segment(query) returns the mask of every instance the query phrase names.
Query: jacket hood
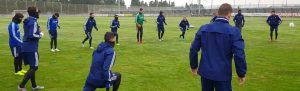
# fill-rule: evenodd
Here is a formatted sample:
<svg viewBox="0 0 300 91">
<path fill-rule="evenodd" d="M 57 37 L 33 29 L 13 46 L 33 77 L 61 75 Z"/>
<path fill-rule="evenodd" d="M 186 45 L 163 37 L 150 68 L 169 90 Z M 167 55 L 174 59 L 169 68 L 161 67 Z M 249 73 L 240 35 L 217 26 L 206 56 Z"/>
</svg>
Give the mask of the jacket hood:
<svg viewBox="0 0 300 91">
<path fill-rule="evenodd" d="M 101 52 L 107 49 L 112 48 L 113 48 L 111 45 L 111 44 L 105 42 L 101 42 L 103 43 L 100 43 L 96 50 L 97 52 Z"/>
</svg>

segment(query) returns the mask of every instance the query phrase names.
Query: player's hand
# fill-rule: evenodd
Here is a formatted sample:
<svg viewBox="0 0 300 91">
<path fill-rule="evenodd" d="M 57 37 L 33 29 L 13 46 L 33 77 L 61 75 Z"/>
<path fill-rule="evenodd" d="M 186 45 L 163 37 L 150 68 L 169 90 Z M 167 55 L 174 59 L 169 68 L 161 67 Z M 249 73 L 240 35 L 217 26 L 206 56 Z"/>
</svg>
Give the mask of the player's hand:
<svg viewBox="0 0 300 91">
<path fill-rule="evenodd" d="M 59 29 L 62 29 L 60 28 L 62 27 L 58 26 Z"/>
<path fill-rule="evenodd" d="M 165 25 L 167 25 L 166 22 Z"/>
<path fill-rule="evenodd" d="M 239 85 L 241 86 L 245 83 L 246 77 L 239 77 Z"/>
<path fill-rule="evenodd" d="M 192 75 L 195 76 L 197 75 L 197 69 L 191 69 Z"/>
</svg>

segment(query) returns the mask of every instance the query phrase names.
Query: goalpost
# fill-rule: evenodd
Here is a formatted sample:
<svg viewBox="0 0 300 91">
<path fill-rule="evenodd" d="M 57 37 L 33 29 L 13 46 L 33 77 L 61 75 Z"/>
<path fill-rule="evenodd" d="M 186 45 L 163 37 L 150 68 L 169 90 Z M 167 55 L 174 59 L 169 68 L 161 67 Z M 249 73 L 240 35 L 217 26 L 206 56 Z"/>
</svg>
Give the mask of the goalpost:
<svg viewBox="0 0 300 91">
<path fill-rule="evenodd" d="M 13 10 L 12 14 L 13 16 L 17 13 L 21 13 L 25 16 L 23 17 L 28 17 L 27 10 Z"/>
</svg>

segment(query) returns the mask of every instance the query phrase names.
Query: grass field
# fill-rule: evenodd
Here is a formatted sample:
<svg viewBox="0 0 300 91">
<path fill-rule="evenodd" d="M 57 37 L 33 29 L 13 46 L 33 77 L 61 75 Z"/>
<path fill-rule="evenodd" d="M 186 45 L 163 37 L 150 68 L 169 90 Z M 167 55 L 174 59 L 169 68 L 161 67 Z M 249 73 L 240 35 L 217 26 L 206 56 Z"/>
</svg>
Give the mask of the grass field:
<svg viewBox="0 0 300 91">
<path fill-rule="evenodd" d="M 198 28 L 209 21 L 211 17 L 188 17 L 188 21 L 196 27 L 186 32 L 186 41 L 180 41 L 179 36 L 180 32 L 178 27 L 181 17 L 167 17 L 167 24 L 163 43 L 158 41 L 155 22 L 156 17 L 146 17 L 147 21 L 144 27 L 144 45 L 136 45 L 136 33 L 134 25 L 134 17 L 120 17 L 121 26 L 119 33 L 120 46 L 116 46 L 117 58 L 113 70 L 122 73 L 122 79 L 120 91 L 198 91 L 201 89 L 200 84 L 200 80 L 198 76 L 192 76 L 190 71 L 188 54 L 190 45 Z M 248 69 L 246 83 L 243 87 L 238 85 L 236 73 L 234 73 L 232 84 L 234 91 L 300 91 L 300 27 L 296 26 L 300 24 L 300 17 L 294 20 L 296 27 L 292 29 L 288 27 L 289 18 L 283 18 L 284 22 L 279 29 L 279 40 L 276 42 L 269 42 L 269 28 L 265 22 L 265 17 L 246 17 L 246 24 L 243 32 L 243 36 L 245 40 Z M 40 56 L 39 69 L 36 74 L 37 84 L 45 86 L 45 91 L 81 91 L 88 73 L 91 62 L 91 56 L 93 51 L 87 47 L 82 48 L 81 41 L 85 38 L 82 26 L 87 17 L 66 17 L 62 16 L 60 19 L 61 28 L 58 32 L 58 48 L 62 51 L 55 53 L 50 52 L 50 39 L 47 32 L 45 37 L 40 40 L 40 45 L 39 50 Z M 1 91 L 17 91 L 17 86 L 21 81 L 24 76 L 14 76 L 13 61 L 8 44 L 8 37 L 7 26 L 11 19 L 8 17 L 2 17 L 0 21 L 0 85 Z M 96 47 L 103 40 L 103 36 L 106 31 L 110 31 L 109 26 L 112 17 L 96 17 L 99 31 L 93 31 L 93 46 Z M 47 17 L 42 17 L 39 21 L 40 26 L 45 30 Z M 31 86 L 30 80 L 26 86 L 29 90 Z M 97 91 L 105 91 L 103 89 Z"/>
</svg>

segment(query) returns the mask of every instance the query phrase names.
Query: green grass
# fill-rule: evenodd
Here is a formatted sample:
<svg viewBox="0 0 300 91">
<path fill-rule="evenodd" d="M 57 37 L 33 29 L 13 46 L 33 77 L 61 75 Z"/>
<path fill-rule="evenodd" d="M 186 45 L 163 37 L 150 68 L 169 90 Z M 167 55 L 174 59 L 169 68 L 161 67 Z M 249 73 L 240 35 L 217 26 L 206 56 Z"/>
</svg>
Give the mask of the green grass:
<svg viewBox="0 0 300 91">
<path fill-rule="evenodd" d="M 136 33 L 134 21 L 134 17 L 120 17 L 121 27 L 119 31 L 120 46 L 116 46 L 117 58 L 113 70 L 122 73 L 122 81 L 120 91 L 198 91 L 201 89 L 200 84 L 200 80 L 198 76 L 192 76 L 190 71 L 188 55 L 190 45 L 198 28 L 209 21 L 211 17 L 188 17 L 190 23 L 196 27 L 186 32 L 186 40 L 182 41 L 178 39 L 180 32 L 178 27 L 181 17 L 167 17 L 167 23 L 166 30 L 163 42 L 159 42 L 157 38 L 156 26 L 154 21 L 156 17 L 146 17 L 147 21 L 144 27 L 144 39 L 145 43 L 142 45 L 136 45 Z M 246 17 L 246 24 L 243 32 L 243 36 L 245 40 L 248 69 L 246 83 L 243 87 L 238 85 L 236 73 L 234 73 L 232 84 L 234 91 L 300 91 L 300 86 L 300 27 L 292 28 L 288 27 L 289 18 L 283 17 L 284 21 L 279 30 L 279 41 L 275 42 L 269 42 L 269 28 L 265 22 L 265 17 Z M 39 68 L 36 77 L 38 85 L 46 86 L 44 91 L 80 91 L 83 87 L 88 74 L 93 50 L 87 47 L 81 48 L 81 42 L 84 37 L 82 27 L 87 17 L 66 17 L 62 16 L 60 19 L 62 29 L 58 30 L 58 47 L 62 52 L 51 53 L 49 44 L 50 40 L 47 31 L 45 37 L 40 40 L 40 45 L 39 49 L 40 57 Z M 8 17 L 0 18 L 0 85 L 1 91 L 15 91 L 18 85 L 21 81 L 23 76 L 13 76 L 13 61 L 8 44 L 8 39 L 7 26 L 11 19 Z M 103 36 L 106 31 L 110 31 L 109 26 L 112 17 L 96 17 L 100 31 L 93 31 L 93 46 L 95 47 L 103 40 Z M 39 21 L 40 26 L 45 30 L 47 17 L 42 17 Z M 300 25 L 300 19 L 297 17 L 294 21 L 296 25 Z M 29 89 L 31 85 L 30 80 L 26 87 Z"/>
</svg>

